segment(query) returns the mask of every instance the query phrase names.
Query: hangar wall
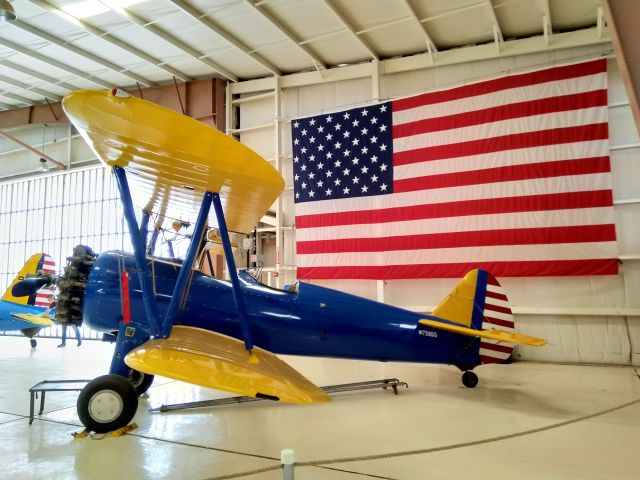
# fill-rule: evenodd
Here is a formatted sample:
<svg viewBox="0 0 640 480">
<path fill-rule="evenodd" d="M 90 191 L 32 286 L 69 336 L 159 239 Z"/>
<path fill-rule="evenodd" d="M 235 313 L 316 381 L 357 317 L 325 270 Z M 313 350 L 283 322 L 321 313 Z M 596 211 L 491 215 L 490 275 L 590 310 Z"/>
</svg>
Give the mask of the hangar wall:
<svg viewBox="0 0 640 480">
<path fill-rule="evenodd" d="M 620 272 L 618 276 L 500 278 L 512 302 L 518 330 L 549 339 L 549 344 L 540 350 L 525 346 L 516 350 L 517 358 L 533 360 L 577 363 L 640 364 L 640 237 L 636 234 L 640 218 L 640 161 L 640 143 L 618 67 L 609 43 L 455 64 L 403 72 L 329 82 L 321 80 L 314 84 L 280 88 L 275 95 L 259 94 L 255 99 L 247 100 L 253 93 L 236 96 L 237 117 L 241 122 L 234 131 L 243 142 L 279 166 L 288 185 L 282 197 L 281 246 L 279 255 L 281 283 L 288 283 L 294 278 L 295 238 L 292 180 L 290 119 L 313 115 L 454 86 L 516 72 L 591 59 L 605 55 L 608 59 L 610 142 L 616 224 L 620 258 Z M 316 283 L 419 311 L 429 311 L 455 284 L 453 278 L 385 281 L 329 280 Z M 274 266 L 276 242 L 271 235 L 261 242 L 266 266 Z"/>
</svg>

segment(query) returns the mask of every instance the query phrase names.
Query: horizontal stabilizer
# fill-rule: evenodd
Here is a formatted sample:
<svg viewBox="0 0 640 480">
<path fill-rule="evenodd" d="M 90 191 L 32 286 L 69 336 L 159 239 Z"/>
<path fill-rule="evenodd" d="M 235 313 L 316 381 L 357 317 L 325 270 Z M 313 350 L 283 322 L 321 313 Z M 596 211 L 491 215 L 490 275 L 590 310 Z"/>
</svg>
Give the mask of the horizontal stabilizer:
<svg viewBox="0 0 640 480">
<path fill-rule="evenodd" d="M 211 331 L 199 328 L 175 325 L 168 338 L 153 339 L 133 350 L 125 358 L 125 363 L 130 367 L 141 372 L 170 378 L 210 388 L 252 397 L 260 397 L 290 403 L 318 403 L 332 401 L 327 394 L 282 360 L 266 350 L 254 347 L 251 356 L 247 351 L 242 341 Z"/>
<path fill-rule="evenodd" d="M 46 327 L 51 326 L 52 322 L 50 317 L 46 315 L 29 314 L 25 314 L 13 313 L 12 316 L 21 320 L 29 322 L 39 326 Z"/>
<path fill-rule="evenodd" d="M 546 344 L 546 340 L 521 334 L 509 332 L 497 329 L 483 330 L 477 330 L 447 322 L 447 323 L 435 320 L 421 319 L 418 323 L 436 329 L 443 330 L 468 336 L 480 337 L 507 343 L 516 344 L 521 344 L 540 347 Z"/>
</svg>

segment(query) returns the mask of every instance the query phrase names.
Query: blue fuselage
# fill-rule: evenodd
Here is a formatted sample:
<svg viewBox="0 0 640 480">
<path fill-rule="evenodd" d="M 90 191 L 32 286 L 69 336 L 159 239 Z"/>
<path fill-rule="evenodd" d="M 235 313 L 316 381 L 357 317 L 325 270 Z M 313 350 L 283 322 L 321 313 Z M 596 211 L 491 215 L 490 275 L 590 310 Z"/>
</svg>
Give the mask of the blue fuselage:
<svg viewBox="0 0 640 480">
<path fill-rule="evenodd" d="M 260 284 L 246 272 L 240 271 L 240 283 L 254 344 L 273 353 L 386 361 L 403 361 L 474 365 L 479 364 L 477 340 L 446 332 L 433 330 L 418 324 L 418 319 L 431 317 L 307 283 L 300 283 L 296 292 L 286 292 Z M 91 328 L 108 332 L 116 331 L 122 318 L 122 306 L 120 288 L 120 277 L 123 269 L 135 273 L 136 268 L 133 256 L 122 252 L 108 252 L 100 255 L 90 275 L 84 298 L 84 319 Z M 235 338 L 243 339 L 230 283 L 194 272 L 187 299 L 176 323 L 215 331 Z M 156 260 L 153 267 L 157 304 L 162 318 L 168 306 L 180 267 Z M 131 319 L 143 324 L 146 318 L 138 275 L 130 272 L 130 287 Z"/>
</svg>

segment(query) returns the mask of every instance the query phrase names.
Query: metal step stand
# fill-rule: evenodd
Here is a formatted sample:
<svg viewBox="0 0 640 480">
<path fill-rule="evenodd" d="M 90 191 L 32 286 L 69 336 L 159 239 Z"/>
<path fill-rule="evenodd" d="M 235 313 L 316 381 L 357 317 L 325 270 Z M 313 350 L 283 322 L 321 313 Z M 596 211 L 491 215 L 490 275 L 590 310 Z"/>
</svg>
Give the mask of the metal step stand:
<svg viewBox="0 0 640 480">
<path fill-rule="evenodd" d="M 148 410 L 154 413 L 209 407 L 251 402 L 264 401 L 269 399 L 242 396 L 225 398 L 191 402 L 176 404 L 164 405 L 154 408 Z M 343 392 L 365 390 L 379 388 L 385 389 L 392 388 L 395 395 L 398 395 L 398 386 L 408 388 L 408 384 L 395 378 L 390 379 L 385 379 L 334 385 L 321 387 L 322 390 L 329 394 L 339 393 Z"/>
<path fill-rule="evenodd" d="M 57 391 L 81 391 L 90 380 L 84 379 L 77 379 L 72 380 L 45 380 L 38 383 L 29 389 L 30 397 L 30 405 L 29 426 L 34 422 L 34 405 L 38 395 L 38 391 L 41 394 L 40 407 L 38 414 L 39 416 L 43 414 L 45 401 L 46 392 Z"/>
</svg>

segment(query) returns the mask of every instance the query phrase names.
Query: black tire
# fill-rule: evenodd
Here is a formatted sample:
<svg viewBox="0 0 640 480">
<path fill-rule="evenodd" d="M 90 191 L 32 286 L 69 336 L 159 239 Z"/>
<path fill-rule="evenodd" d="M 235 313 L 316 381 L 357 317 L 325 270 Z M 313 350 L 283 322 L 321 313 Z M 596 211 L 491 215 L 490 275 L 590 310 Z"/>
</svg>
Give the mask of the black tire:
<svg viewBox="0 0 640 480">
<path fill-rule="evenodd" d="M 154 380 L 154 375 L 148 374 L 143 373 L 133 369 L 129 370 L 128 379 L 132 384 L 136 390 L 138 396 L 143 395 L 151 386 Z"/>
<path fill-rule="evenodd" d="M 36 348 L 37 346 L 37 340 L 33 338 L 30 339 L 30 344 L 32 348 Z"/>
<path fill-rule="evenodd" d="M 478 377 L 474 372 L 470 371 L 465 371 L 462 376 L 462 382 L 465 387 L 470 388 L 475 388 L 477 385 L 479 381 Z"/>
<path fill-rule="evenodd" d="M 88 429 L 98 433 L 106 433 L 124 427 L 129 424 L 136 412 L 138 404 L 136 389 L 127 379 L 118 375 L 110 374 L 98 377 L 87 384 L 80 393 L 77 403 L 77 413 L 83 425 Z"/>
</svg>

